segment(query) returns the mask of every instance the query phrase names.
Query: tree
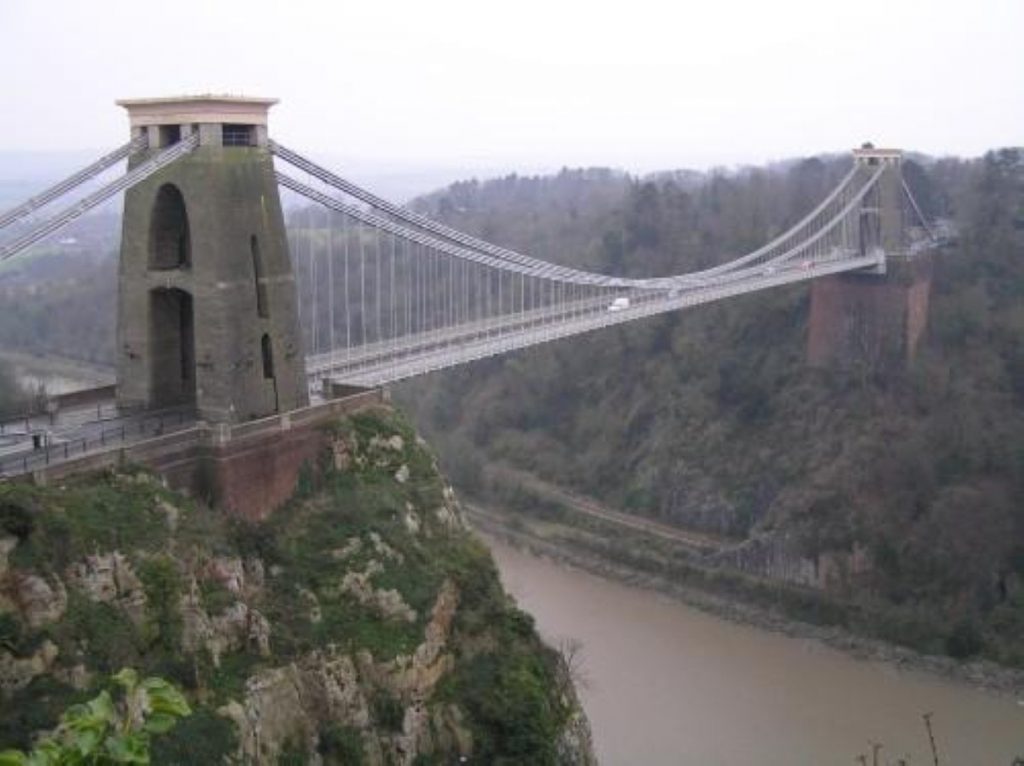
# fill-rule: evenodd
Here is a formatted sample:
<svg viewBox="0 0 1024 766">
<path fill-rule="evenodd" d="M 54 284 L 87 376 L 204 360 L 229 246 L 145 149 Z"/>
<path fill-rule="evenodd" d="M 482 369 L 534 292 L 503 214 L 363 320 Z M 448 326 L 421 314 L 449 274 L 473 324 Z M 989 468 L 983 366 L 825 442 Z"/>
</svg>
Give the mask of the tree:
<svg viewBox="0 0 1024 766">
<path fill-rule="evenodd" d="M 181 692 L 172 684 L 160 678 L 150 677 L 140 681 L 134 669 L 125 668 L 110 679 L 121 689 L 121 698 L 117 703 L 106 689 L 87 703 L 71 706 L 62 716 L 57 730 L 28 754 L 14 750 L 0 751 L 0 766 L 109 766 L 113 764 L 148 764 L 150 760 L 150 742 L 152 735 L 166 733 L 183 717 L 190 715 L 191 711 Z"/>
</svg>

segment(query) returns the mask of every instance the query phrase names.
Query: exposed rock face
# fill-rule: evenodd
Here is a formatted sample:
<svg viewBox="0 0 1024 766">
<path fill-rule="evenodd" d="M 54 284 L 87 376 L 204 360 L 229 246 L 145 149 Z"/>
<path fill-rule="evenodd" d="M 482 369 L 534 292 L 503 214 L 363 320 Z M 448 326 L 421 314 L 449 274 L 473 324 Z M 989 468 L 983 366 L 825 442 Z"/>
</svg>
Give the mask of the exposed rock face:
<svg viewBox="0 0 1024 766">
<path fill-rule="evenodd" d="M 821 590 L 838 590 L 848 585 L 851 579 L 869 570 L 870 558 L 865 547 L 855 544 L 851 552 L 830 552 L 822 553 L 812 559 L 802 555 L 793 535 L 779 532 L 768 532 L 754 536 L 740 544 L 720 551 L 707 558 L 706 562 L 713 566 L 723 566 L 755 576 Z"/>
<path fill-rule="evenodd" d="M 450 666 L 451 657 L 443 653 L 448 641 L 452 622 L 458 603 L 458 593 L 453 583 L 446 581 L 440 591 L 424 632 L 424 640 L 411 655 L 401 655 L 385 663 L 375 663 L 370 653 L 362 652 L 357 657 L 360 669 L 370 677 L 374 683 L 387 689 L 397 698 L 411 700 L 415 702 L 422 701 L 433 688 L 439 679 Z"/>
<path fill-rule="evenodd" d="M 411 504 L 407 502 L 405 514 L 403 516 L 403 523 L 407 531 L 414 536 L 419 535 L 422 526 L 422 522 Z"/>
<path fill-rule="evenodd" d="M 382 559 L 387 559 L 400 564 L 404 562 L 404 556 L 385 543 L 379 534 L 372 530 L 368 535 L 374 550 Z"/>
<path fill-rule="evenodd" d="M 433 512 L 435 517 L 440 524 L 449 532 L 453 532 L 467 527 L 453 489 L 450 485 L 445 484 L 442 495 L 444 501 L 443 505 L 437 508 Z"/>
<path fill-rule="evenodd" d="M 78 691 L 82 691 L 88 689 L 95 679 L 95 675 L 88 670 L 84 664 L 80 663 L 69 667 L 62 667 L 54 669 L 54 675 L 60 682 L 64 683 Z"/>
<path fill-rule="evenodd" d="M 360 651 L 355 659 L 333 646 L 312 652 L 295 663 L 262 671 L 247 682 L 243 701 L 225 706 L 221 712 L 234 720 L 239 728 L 240 758 L 249 763 L 275 763 L 285 742 L 303 741 L 316 742 L 318 726 L 329 723 L 351 727 L 361 731 L 365 758 L 369 764 L 412 764 L 417 754 L 433 752 L 438 736 L 444 741 L 446 750 L 454 749 L 464 756 L 472 751 L 472 736 L 462 723 L 463 715 L 453 704 L 429 714 L 426 702 L 438 682 L 454 661 L 445 651 L 458 601 L 457 589 L 450 581 L 443 584 L 425 631 L 424 640 L 411 655 L 377 663 L 370 652 Z M 368 698 L 381 689 L 405 703 L 401 731 L 385 735 L 374 731 Z"/>
<path fill-rule="evenodd" d="M 164 500 L 157 502 L 157 509 L 164 515 L 168 529 L 172 533 L 176 531 L 181 511 L 174 505 Z"/>
<path fill-rule="evenodd" d="M 235 557 L 218 557 L 213 559 L 207 564 L 206 573 L 207 578 L 221 584 L 230 592 L 234 594 L 241 594 L 245 583 L 245 571 L 241 558 Z"/>
<path fill-rule="evenodd" d="M 308 589 L 304 588 L 299 588 L 298 593 L 299 598 L 308 607 L 308 617 L 310 622 L 314 624 L 320 623 L 322 619 L 322 610 L 318 599 L 315 593 Z"/>
<path fill-rule="evenodd" d="M 793 541 L 784 535 L 765 533 L 751 538 L 738 545 L 725 549 L 708 557 L 707 563 L 713 566 L 723 566 L 752 575 L 795 584 L 806 587 L 821 587 L 819 573 L 815 562 L 800 555 Z"/>
<path fill-rule="evenodd" d="M 349 539 L 343 547 L 336 549 L 332 551 L 332 556 L 337 559 L 342 560 L 350 559 L 362 550 L 363 543 L 361 538 L 354 537 Z"/>
<path fill-rule="evenodd" d="M 51 582 L 39 575 L 16 571 L 10 571 L 3 579 L 3 597 L 0 597 L 0 609 L 17 611 L 30 628 L 38 628 L 61 619 L 67 606 L 67 593 L 63 583 L 57 578 Z"/>
<path fill-rule="evenodd" d="M 140 624 L 144 618 L 146 603 L 146 598 L 142 583 L 134 571 L 130 562 L 122 553 L 115 551 L 108 554 L 97 554 L 86 556 L 84 560 L 73 564 L 68 568 L 67 575 L 68 584 L 95 602 L 113 604 L 124 610 L 136 624 Z"/>
<path fill-rule="evenodd" d="M 35 678 L 49 671 L 58 655 L 58 649 L 51 641 L 45 641 L 41 647 L 30 656 L 26 658 L 17 658 L 6 651 L 0 651 L 0 692 L 6 697 L 13 692 L 26 686 Z"/>
<path fill-rule="evenodd" d="M 367 700 L 359 684 L 356 669 L 349 656 L 338 654 L 332 646 L 325 651 L 315 651 L 300 660 L 283 667 L 261 671 L 246 682 L 244 701 L 231 703 L 220 711 L 234 720 L 239 732 L 239 757 L 246 763 L 276 763 L 284 743 L 293 741 L 316 743 L 318 726 L 326 722 L 352 726 L 361 730 L 368 729 L 371 722 Z"/>
<path fill-rule="evenodd" d="M 562 766 L 597 766 L 597 760 L 593 752 L 593 739 L 589 721 L 580 706 L 568 667 L 560 664 L 558 672 L 558 681 L 566 708 L 571 711 L 568 720 L 561 730 L 556 746 L 557 762 Z"/>
<path fill-rule="evenodd" d="M 377 436 L 371 438 L 368 445 L 370 452 L 378 452 L 384 450 L 389 450 L 396 453 L 401 453 L 405 448 L 404 439 L 398 434 L 385 438 Z"/>
<path fill-rule="evenodd" d="M 563 729 L 557 744 L 557 751 L 558 763 L 564 766 L 597 766 L 597 761 L 593 754 L 593 743 L 592 734 L 588 720 L 582 713 L 576 712 L 571 715 L 569 721 Z"/>
<path fill-rule="evenodd" d="M 346 573 L 341 584 L 341 591 L 350 595 L 363 605 L 374 609 L 385 618 L 404 620 L 411 623 L 416 621 L 418 613 L 406 604 L 400 593 L 393 589 L 386 589 L 374 588 L 371 581 L 373 575 L 383 571 L 383 567 L 376 561 L 371 560 L 364 571 Z"/>
<path fill-rule="evenodd" d="M 241 601 L 237 601 L 222 612 L 211 617 L 203 607 L 198 585 L 194 579 L 188 592 L 182 596 L 180 607 L 183 620 L 182 645 L 185 650 L 193 653 L 202 650 L 208 652 L 215 666 L 219 668 L 222 655 L 228 652 L 247 648 L 265 657 L 270 655 L 270 624 L 262 614 Z"/>
<path fill-rule="evenodd" d="M 348 469 L 352 462 L 352 457 L 349 443 L 343 439 L 336 439 L 331 443 L 332 461 L 333 466 L 336 471 L 344 471 Z"/>
</svg>

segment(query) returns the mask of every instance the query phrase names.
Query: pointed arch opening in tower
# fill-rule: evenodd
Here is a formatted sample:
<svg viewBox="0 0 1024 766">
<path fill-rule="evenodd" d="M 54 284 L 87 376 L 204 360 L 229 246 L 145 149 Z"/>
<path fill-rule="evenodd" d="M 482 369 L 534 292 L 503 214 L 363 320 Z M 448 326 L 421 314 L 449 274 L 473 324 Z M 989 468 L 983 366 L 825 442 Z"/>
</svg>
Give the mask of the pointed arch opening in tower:
<svg viewBox="0 0 1024 766">
<path fill-rule="evenodd" d="M 191 294 L 183 290 L 158 288 L 150 292 L 150 321 L 149 340 L 151 361 L 150 408 L 159 408 L 194 403 L 196 399 L 196 377 L 193 298 Z"/>
<path fill-rule="evenodd" d="M 269 334 L 264 333 L 261 338 L 261 350 L 263 377 L 271 386 L 273 401 L 273 412 L 280 412 L 280 405 L 277 381 L 275 375 L 272 342 L 271 338 Z"/>
<path fill-rule="evenodd" d="M 157 193 L 151 221 L 150 242 L 150 268 L 154 270 L 167 270 L 191 267 L 192 249 L 188 216 L 183 196 L 177 186 L 168 183 L 161 186 Z"/>
</svg>

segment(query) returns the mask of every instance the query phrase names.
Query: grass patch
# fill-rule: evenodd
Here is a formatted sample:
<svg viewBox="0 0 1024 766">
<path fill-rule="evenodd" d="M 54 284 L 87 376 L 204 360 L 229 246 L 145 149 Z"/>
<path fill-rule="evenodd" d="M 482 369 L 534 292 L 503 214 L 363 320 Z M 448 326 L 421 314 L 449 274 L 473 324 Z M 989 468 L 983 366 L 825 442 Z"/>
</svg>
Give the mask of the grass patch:
<svg viewBox="0 0 1024 766">
<path fill-rule="evenodd" d="M 419 625 L 383 618 L 377 613 L 343 596 L 334 601 L 321 600 L 323 619 L 312 628 L 316 644 L 336 643 L 342 645 L 349 652 L 367 648 L 378 661 L 391 659 L 401 654 L 411 654 L 422 639 L 422 631 Z"/>
<path fill-rule="evenodd" d="M 0 484 L 0 506 L 7 509 L 3 516 L 4 524 L 25 534 L 10 558 L 15 566 L 63 569 L 70 563 L 96 551 L 127 550 L 158 551 L 166 546 L 168 534 L 165 517 L 155 506 L 164 493 L 148 482 L 129 481 L 115 475 L 106 473 L 77 478 L 65 487 L 38 487 L 20 484 Z"/>
</svg>

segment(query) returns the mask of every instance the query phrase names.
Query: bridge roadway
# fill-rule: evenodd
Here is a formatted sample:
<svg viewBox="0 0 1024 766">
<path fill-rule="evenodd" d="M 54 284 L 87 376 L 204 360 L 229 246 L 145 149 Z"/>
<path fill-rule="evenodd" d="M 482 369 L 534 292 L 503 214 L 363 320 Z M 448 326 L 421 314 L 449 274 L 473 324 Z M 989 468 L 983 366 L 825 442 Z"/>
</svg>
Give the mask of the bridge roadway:
<svg viewBox="0 0 1024 766">
<path fill-rule="evenodd" d="M 740 269 L 703 284 L 669 290 L 633 293 L 628 308 L 613 311 L 608 297 L 590 298 L 403 336 L 394 342 L 386 341 L 356 348 L 307 357 L 307 376 L 314 387 L 325 378 L 345 384 L 374 387 L 483 358 L 598 329 L 776 286 L 798 282 L 832 274 L 884 267 L 884 254 L 879 252 L 861 256 L 845 254 L 830 258 Z"/>
</svg>

